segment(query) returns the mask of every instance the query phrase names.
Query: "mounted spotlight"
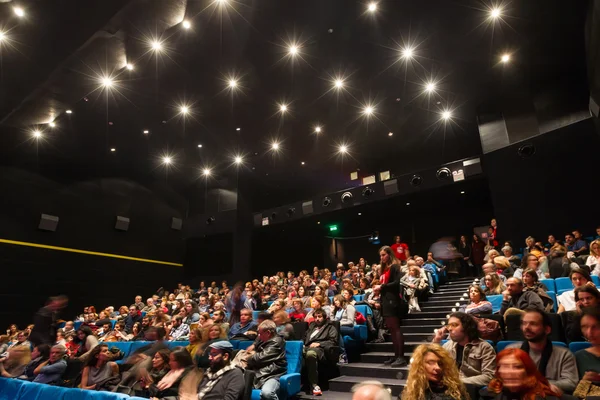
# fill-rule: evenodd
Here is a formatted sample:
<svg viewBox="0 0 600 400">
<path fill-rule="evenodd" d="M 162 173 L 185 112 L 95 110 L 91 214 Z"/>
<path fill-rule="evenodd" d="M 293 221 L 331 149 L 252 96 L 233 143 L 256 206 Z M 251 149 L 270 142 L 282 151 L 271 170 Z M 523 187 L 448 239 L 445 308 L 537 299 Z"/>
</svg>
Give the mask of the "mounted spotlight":
<svg viewBox="0 0 600 400">
<path fill-rule="evenodd" d="M 366 198 L 370 197 L 374 192 L 373 188 L 367 187 L 365 188 L 364 188 L 362 192 L 362 196 Z"/>
<path fill-rule="evenodd" d="M 535 146 L 533 144 L 529 143 L 523 145 L 518 148 L 517 152 L 519 156 L 523 158 L 527 158 L 531 157 L 535 154 L 536 150 Z"/>
<path fill-rule="evenodd" d="M 274 211 L 271 215 L 271 220 L 274 221 L 275 221 L 277 217 L 277 213 L 275 212 Z"/>
<path fill-rule="evenodd" d="M 421 176 L 416 174 L 411 177 L 409 182 L 410 182 L 411 185 L 416 187 L 421 185 L 423 180 Z"/>
<path fill-rule="evenodd" d="M 449 168 L 445 167 L 444 167 L 437 170 L 436 175 L 437 179 L 441 181 L 449 179 L 452 175 L 452 174 Z"/>
<path fill-rule="evenodd" d="M 332 203 L 332 199 L 329 197 L 324 197 L 322 201 L 322 205 L 323 207 L 327 207 L 331 205 Z"/>
<path fill-rule="evenodd" d="M 288 218 L 291 218 L 295 213 L 296 209 L 294 207 L 290 207 L 286 212 L 286 216 L 287 214 Z"/>
<path fill-rule="evenodd" d="M 216 221 L 214 220 L 216 220 L 214 216 L 211 216 L 206 219 L 206 224 L 209 225 L 210 225 Z"/>
<path fill-rule="evenodd" d="M 341 196 L 341 202 L 344 204 L 348 203 L 352 200 L 353 196 L 354 195 L 350 192 L 344 192 Z"/>
</svg>

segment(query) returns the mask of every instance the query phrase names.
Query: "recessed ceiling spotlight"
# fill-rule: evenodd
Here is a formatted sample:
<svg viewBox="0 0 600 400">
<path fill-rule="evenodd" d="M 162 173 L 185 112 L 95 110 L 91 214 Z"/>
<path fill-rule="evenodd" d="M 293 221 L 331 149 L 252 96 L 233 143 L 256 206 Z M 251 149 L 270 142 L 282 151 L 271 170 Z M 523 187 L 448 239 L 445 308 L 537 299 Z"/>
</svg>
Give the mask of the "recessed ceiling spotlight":
<svg viewBox="0 0 600 400">
<path fill-rule="evenodd" d="M 49 126 L 52 128 L 56 127 L 56 123 L 55 122 L 51 122 L 50 121 Z"/>
<path fill-rule="evenodd" d="M 375 12 L 377 9 L 377 4 L 376 2 L 372 2 L 368 4 L 367 10 L 370 12 Z"/>
<path fill-rule="evenodd" d="M 388 135 L 390 137 L 394 136 L 393 135 L 393 132 L 389 132 Z"/>
<path fill-rule="evenodd" d="M 109 88 L 113 86 L 114 81 L 109 77 L 103 77 L 101 80 L 101 84 L 105 87 Z"/>
<path fill-rule="evenodd" d="M 428 82 L 425 87 L 425 91 L 428 93 L 433 93 L 436 89 L 436 84 L 433 82 Z"/>
<path fill-rule="evenodd" d="M 339 146 L 338 151 L 341 154 L 347 154 L 348 152 L 348 146 L 343 144 Z"/>
<path fill-rule="evenodd" d="M 490 9 L 490 18 L 493 19 L 497 19 L 501 16 L 502 12 L 501 8 L 497 7 Z"/>
<path fill-rule="evenodd" d="M 406 206 L 410 206 L 410 203 L 408 202 L 407 201 Z"/>
<path fill-rule="evenodd" d="M 189 112 L 189 107 L 184 105 L 180 107 L 180 113 L 184 115 L 187 115 Z"/>
<path fill-rule="evenodd" d="M 145 134 L 149 134 L 149 130 L 144 130 L 143 133 Z"/>
<path fill-rule="evenodd" d="M 302 160 L 301 165 L 305 165 L 305 162 L 303 161 Z"/>
<path fill-rule="evenodd" d="M 336 87 L 338 89 L 342 89 L 344 86 L 344 80 L 339 78 L 334 81 L 335 88 Z"/>
<path fill-rule="evenodd" d="M 236 127 L 236 131 L 241 131 L 241 128 L 238 127 L 237 129 Z"/>
<path fill-rule="evenodd" d="M 6 38 L 6 34 L 4 32 L 0 31 L 0 43 Z"/>
<path fill-rule="evenodd" d="M 271 148 L 272 150 L 277 151 L 281 148 L 280 147 L 279 143 L 275 142 L 273 144 L 272 142 Z"/>
<path fill-rule="evenodd" d="M 66 114 L 72 114 L 72 110 L 68 109 L 70 110 L 66 110 Z"/>
<path fill-rule="evenodd" d="M 243 162 L 243 158 L 241 156 L 237 156 L 234 158 L 234 162 L 239 165 L 240 164 Z"/>
<path fill-rule="evenodd" d="M 32 132 L 32 136 L 36 139 L 40 139 L 43 136 L 41 131 L 37 129 Z"/>
<path fill-rule="evenodd" d="M 320 126 L 316 126 L 314 130 L 315 133 L 320 133 L 322 132 L 322 128 Z"/>
<path fill-rule="evenodd" d="M 112 152 L 116 152 L 116 148 L 111 148 L 110 151 Z"/>
<path fill-rule="evenodd" d="M 450 120 L 452 117 L 452 112 L 448 110 L 446 110 L 442 112 L 442 119 L 446 121 Z"/>
<path fill-rule="evenodd" d="M 19 7 L 14 7 L 13 10 L 16 16 L 21 17 L 19 18 L 24 17 L 25 13 L 23 8 Z"/>
<path fill-rule="evenodd" d="M 207 177 L 211 175 L 212 170 L 208 168 L 204 168 L 203 171 L 203 175 Z"/>
<path fill-rule="evenodd" d="M 157 52 L 161 51 L 163 48 L 163 43 L 157 40 L 152 40 L 150 44 L 152 49 Z"/>
<path fill-rule="evenodd" d="M 291 44 L 288 48 L 288 54 L 293 57 L 297 55 L 299 51 L 299 49 L 298 45 L 295 44 Z"/>
<path fill-rule="evenodd" d="M 506 54 L 508 53 L 501 55 L 501 62 L 506 63 L 508 63 L 509 62 L 511 58 L 510 54 Z"/>
<path fill-rule="evenodd" d="M 199 145 L 196 147 L 201 148 L 204 146 L 202 144 L 197 144 Z"/>
<path fill-rule="evenodd" d="M 465 191 L 461 191 L 460 194 L 465 194 Z"/>
<path fill-rule="evenodd" d="M 281 113 L 285 113 L 288 109 L 288 106 L 285 104 L 280 104 L 279 109 L 279 110 Z"/>
<path fill-rule="evenodd" d="M 173 160 L 172 161 L 172 157 L 168 156 L 166 156 L 162 158 L 162 160 L 163 164 L 168 165 L 170 165 L 171 164 Z"/>
<path fill-rule="evenodd" d="M 134 68 L 133 64 L 129 63 L 126 65 L 126 69 L 130 71 L 134 70 Z"/>
<path fill-rule="evenodd" d="M 186 20 L 185 19 L 182 23 L 182 27 L 185 29 L 189 29 L 191 28 L 191 24 L 190 21 Z"/>
<path fill-rule="evenodd" d="M 373 106 L 369 105 L 368 105 L 363 108 L 363 114 L 367 116 L 367 117 L 372 115 L 373 114 L 375 110 Z"/>
<path fill-rule="evenodd" d="M 401 57 L 408 60 L 413 58 L 414 54 L 414 49 L 411 47 L 407 47 L 401 50 Z"/>
<path fill-rule="evenodd" d="M 238 86 L 238 81 L 235 79 L 230 79 L 228 82 L 228 84 L 229 88 L 234 89 Z"/>
</svg>

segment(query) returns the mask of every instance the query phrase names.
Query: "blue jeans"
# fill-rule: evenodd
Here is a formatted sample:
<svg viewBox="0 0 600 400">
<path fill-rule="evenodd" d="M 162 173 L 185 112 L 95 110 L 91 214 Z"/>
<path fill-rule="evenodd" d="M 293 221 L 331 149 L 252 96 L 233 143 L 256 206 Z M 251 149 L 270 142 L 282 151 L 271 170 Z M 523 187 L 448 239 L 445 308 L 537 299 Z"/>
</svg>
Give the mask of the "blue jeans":
<svg viewBox="0 0 600 400">
<path fill-rule="evenodd" d="M 276 379 L 273 378 L 266 381 L 261 388 L 260 398 L 267 400 L 278 400 L 278 392 L 280 388 L 280 383 L 278 378 Z"/>
</svg>

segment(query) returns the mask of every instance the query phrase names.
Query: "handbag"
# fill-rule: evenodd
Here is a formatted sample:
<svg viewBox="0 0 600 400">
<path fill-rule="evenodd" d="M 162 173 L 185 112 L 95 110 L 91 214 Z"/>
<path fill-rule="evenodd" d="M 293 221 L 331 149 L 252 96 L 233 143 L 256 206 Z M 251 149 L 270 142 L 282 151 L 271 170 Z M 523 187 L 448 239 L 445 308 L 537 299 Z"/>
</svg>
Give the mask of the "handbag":
<svg viewBox="0 0 600 400">
<path fill-rule="evenodd" d="M 473 317 L 477 324 L 479 336 L 482 340 L 491 340 L 495 342 L 502 338 L 502 334 L 500 325 L 497 321 L 490 319 L 475 317 Z"/>
<path fill-rule="evenodd" d="M 584 399 L 589 396 L 600 396 L 600 387 L 587 380 L 581 380 L 572 395 L 580 399 Z"/>
</svg>

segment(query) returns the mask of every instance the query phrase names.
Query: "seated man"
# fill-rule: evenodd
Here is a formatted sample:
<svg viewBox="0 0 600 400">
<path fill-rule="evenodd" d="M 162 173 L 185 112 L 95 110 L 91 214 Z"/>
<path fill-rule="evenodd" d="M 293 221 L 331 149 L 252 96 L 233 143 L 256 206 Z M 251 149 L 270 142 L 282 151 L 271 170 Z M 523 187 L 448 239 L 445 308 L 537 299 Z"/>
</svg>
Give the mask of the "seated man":
<svg viewBox="0 0 600 400">
<path fill-rule="evenodd" d="M 524 309 L 531 308 L 538 309 L 543 312 L 544 310 L 544 304 L 538 294 L 532 291 L 523 291 L 523 283 L 521 279 L 515 278 L 514 277 L 508 279 L 506 283 L 507 289 L 502 293 L 503 297 L 503 300 L 501 304 L 500 315 L 506 316 L 508 310 L 508 314 L 522 313 Z"/>
<path fill-rule="evenodd" d="M 141 311 L 145 306 L 142 300 L 142 296 L 139 295 L 135 297 L 134 305 L 138 308 L 137 309 Z"/>
<path fill-rule="evenodd" d="M 487 385 L 494 376 L 496 365 L 496 354 L 494 348 L 486 341 L 480 339 L 476 321 L 470 315 L 460 312 L 456 312 L 451 314 L 445 327 L 437 331 L 433 341 L 435 343 L 440 343 L 449 332 L 450 338 L 443 346 L 457 363 L 461 380 L 467 385 L 472 385 L 468 388 L 470 393 L 474 393 L 482 387 Z"/>
<path fill-rule="evenodd" d="M 199 298 L 199 302 L 198 309 L 200 313 L 206 312 L 210 312 L 210 306 L 208 303 L 208 301 L 207 296 L 200 296 Z"/>
<path fill-rule="evenodd" d="M 310 325 L 306 333 L 304 341 L 304 355 L 308 376 L 308 380 L 314 396 L 321 395 L 322 391 L 318 385 L 318 362 L 326 359 L 326 352 L 332 347 L 339 346 L 339 339 L 340 335 L 336 328 L 327 321 L 327 316 L 324 310 L 318 309 L 313 312 L 314 321 Z"/>
<path fill-rule="evenodd" d="M 68 334 L 72 333 L 76 333 L 75 329 L 74 328 L 74 322 L 72 321 L 67 321 L 63 329 L 65 336 Z"/>
<path fill-rule="evenodd" d="M 277 400 L 280 386 L 279 378 L 287 372 L 287 363 L 285 345 L 285 340 L 276 333 L 276 324 L 270 320 L 266 320 L 258 326 L 258 342 L 254 347 L 254 353 L 247 359 L 247 369 L 255 371 L 254 388 L 261 389 L 260 398 Z"/>
<path fill-rule="evenodd" d="M 551 389 L 560 396 L 565 392 L 571 393 L 576 387 L 579 381 L 576 361 L 574 356 L 567 348 L 560 346 L 554 346 L 549 338 L 552 329 L 550 319 L 546 313 L 534 308 L 529 308 L 523 313 L 521 327 L 523 335 L 527 341 L 508 345 L 507 348 L 520 348 L 529 354 L 531 358 L 536 364 L 541 374 L 547 378 L 550 384 Z"/>
<path fill-rule="evenodd" d="M 227 335 L 230 329 L 230 326 L 228 322 L 226 322 L 226 315 L 224 311 L 220 310 L 216 310 L 213 314 L 213 324 L 220 325 L 222 330 L 223 330 Z"/>
<path fill-rule="evenodd" d="M 38 366 L 34 371 L 34 375 L 36 375 L 34 382 L 47 384 L 58 382 L 67 368 L 67 363 L 63 358 L 67 350 L 65 346 L 61 345 L 51 347 L 49 359 Z"/>
<path fill-rule="evenodd" d="M 141 315 L 139 315 L 137 306 L 133 303 L 129 308 L 129 313 L 127 317 L 125 319 L 125 331 L 128 333 L 132 333 L 133 326 L 136 322 L 140 322 L 142 319 Z"/>
<path fill-rule="evenodd" d="M 251 340 L 255 340 L 257 333 L 257 325 L 252 319 L 252 310 L 245 308 L 240 311 L 240 322 L 237 323 L 230 327 L 230 330 L 228 335 L 229 339 L 233 339 L 244 340 L 244 339 Z"/>
<path fill-rule="evenodd" d="M 230 342 L 224 340 L 215 342 L 209 346 L 210 351 L 209 356 L 210 367 L 207 370 L 198 388 L 198 399 L 207 400 L 240 399 L 244 392 L 245 385 L 244 376 L 242 370 L 231 363 L 233 347 Z"/>
<path fill-rule="evenodd" d="M 169 341 L 176 341 L 185 340 L 189 337 L 190 329 L 189 325 L 183 323 L 183 317 L 179 316 L 174 318 L 172 330 L 169 335 Z"/>
<path fill-rule="evenodd" d="M 152 298 L 148 298 L 146 303 L 147 305 L 143 308 L 142 308 L 141 312 L 150 313 L 152 313 L 156 311 L 156 306 L 154 303 L 154 299 Z"/>
</svg>

